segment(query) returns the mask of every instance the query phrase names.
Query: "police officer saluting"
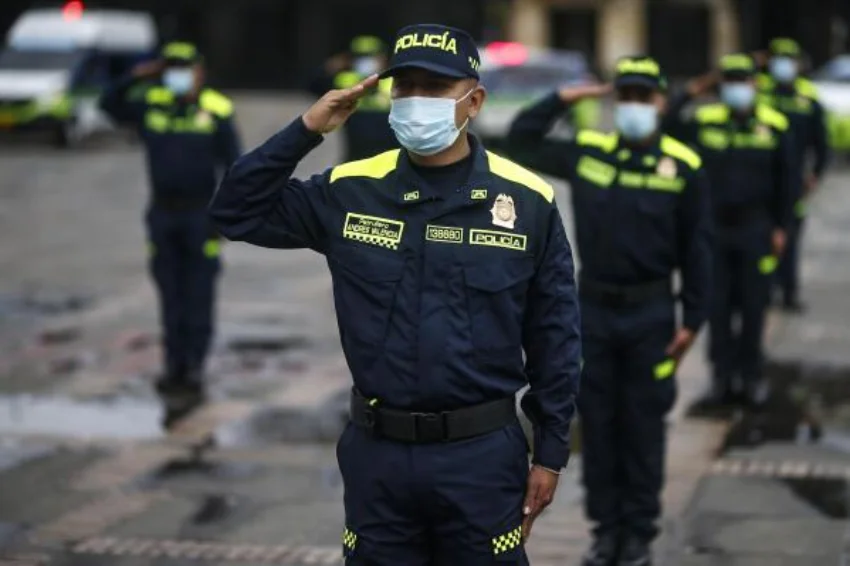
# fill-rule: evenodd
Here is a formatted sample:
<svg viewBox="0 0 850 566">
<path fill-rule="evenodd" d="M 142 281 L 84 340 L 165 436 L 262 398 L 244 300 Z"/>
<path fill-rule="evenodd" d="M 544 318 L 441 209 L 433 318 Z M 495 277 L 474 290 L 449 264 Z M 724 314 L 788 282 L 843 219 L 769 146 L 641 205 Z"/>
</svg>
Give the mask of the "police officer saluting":
<svg viewBox="0 0 850 566">
<path fill-rule="evenodd" d="M 301 117 L 233 165 L 212 203 L 211 214 L 223 236 L 267 247 L 312 249 L 328 257 L 342 344 L 354 380 L 350 423 L 338 443 L 338 457 L 345 487 L 346 531 L 343 540 L 348 563 L 381 566 L 527 564 L 523 543 L 537 514 L 552 500 L 559 473 L 568 460 L 568 431 L 578 386 L 580 354 L 579 319 L 570 248 L 550 185 L 520 166 L 486 151 L 466 128 L 481 109 L 486 94 L 478 83 L 479 56 L 472 39 L 464 31 L 431 24 L 402 28 L 387 72 L 395 80 L 390 122 L 402 148 L 341 165 L 305 181 L 290 178 L 298 162 L 322 141 L 322 135 L 342 125 L 379 77 L 373 76 L 350 89 L 330 91 Z M 533 466 L 529 471 L 526 440 L 516 418 L 514 394 L 528 382 L 531 387 L 522 402 L 535 427 Z"/>
<path fill-rule="evenodd" d="M 793 184 L 791 197 L 794 203 L 794 218 L 788 236 L 787 246 L 780 263 L 776 282 L 781 293 L 783 309 L 790 311 L 800 311 L 804 308 L 799 296 L 799 267 L 800 241 L 805 215 L 805 200 L 817 188 L 828 164 L 827 130 L 823 107 L 818 100 L 816 89 L 810 81 L 799 76 L 802 52 L 798 43 L 790 38 L 776 38 L 769 44 L 768 73 L 759 76 L 757 82 L 758 91 L 757 100 L 783 113 L 788 119 L 793 134 L 800 173 Z"/>
<path fill-rule="evenodd" d="M 607 85 L 564 88 L 522 112 L 514 121 L 509 132 L 509 154 L 535 169 L 570 181 L 581 266 L 579 292 L 581 304 L 584 366 L 579 406 L 582 422 L 585 497 L 587 515 L 595 524 L 594 541 L 582 564 L 586 566 L 645 566 L 651 563 L 650 544 L 656 535 L 665 460 L 665 416 L 676 398 L 675 370 L 707 316 L 710 289 L 711 235 L 707 181 L 698 155 L 679 141 L 659 133 L 659 115 L 666 101 L 665 80 L 655 59 L 631 56 L 618 61 L 614 83 L 616 132 L 580 131 L 573 142 L 544 140 L 556 119 L 581 100 L 606 95 L 612 88 Z M 681 270 L 683 318 L 677 325 L 671 279 L 675 270 Z"/>
<path fill-rule="evenodd" d="M 350 116 L 343 127 L 344 142 L 343 161 L 351 161 L 369 157 L 387 150 L 398 148 L 399 145 L 388 122 L 391 100 L 392 79 L 388 77 L 380 80 L 376 88 L 359 99 L 357 111 Z M 345 89 L 353 87 L 371 75 L 383 71 L 387 63 L 387 50 L 383 41 L 376 36 L 362 35 L 352 39 L 349 52 L 336 55 L 326 62 L 320 74 L 312 82 L 309 89 L 319 98 L 332 89 Z"/>
<path fill-rule="evenodd" d="M 714 85 L 716 74 L 710 74 L 691 81 L 683 93 L 671 101 L 668 124 L 699 151 L 704 160 L 712 191 L 712 205 L 717 233 L 710 329 L 709 357 L 713 365 L 713 389 L 707 401 L 711 404 L 724 404 L 743 394 L 744 400 L 758 406 L 768 399 L 769 387 L 762 373 L 762 347 L 765 318 L 772 277 L 785 246 L 786 236 L 791 223 L 791 194 L 798 172 L 787 120 L 782 114 L 756 101 L 754 60 L 747 54 L 732 54 L 722 58 L 720 64 L 720 102 L 699 106 L 690 119 L 681 119 L 682 109 L 694 98 L 706 92 Z M 733 315 L 740 313 L 740 330 L 733 329 Z"/>
<path fill-rule="evenodd" d="M 157 388 L 164 393 L 185 393 L 199 401 L 203 395 L 203 371 L 213 331 L 213 312 L 216 276 L 219 270 L 219 239 L 208 217 L 207 208 L 221 174 L 240 155 L 240 143 L 233 121 L 233 106 L 228 98 L 203 84 L 202 60 L 194 45 L 174 41 L 164 46 L 160 59 L 137 66 L 130 75 L 110 87 L 101 100 L 101 107 L 117 121 L 134 124 L 138 128 L 146 149 L 152 195 L 146 218 L 152 274 L 158 291 L 164 332 L 165 368 Z M 160 79 L 160 84 L 152 87 L 140 98 L 127 96 L 135 86 L 150 79 Z"/>
</svg>

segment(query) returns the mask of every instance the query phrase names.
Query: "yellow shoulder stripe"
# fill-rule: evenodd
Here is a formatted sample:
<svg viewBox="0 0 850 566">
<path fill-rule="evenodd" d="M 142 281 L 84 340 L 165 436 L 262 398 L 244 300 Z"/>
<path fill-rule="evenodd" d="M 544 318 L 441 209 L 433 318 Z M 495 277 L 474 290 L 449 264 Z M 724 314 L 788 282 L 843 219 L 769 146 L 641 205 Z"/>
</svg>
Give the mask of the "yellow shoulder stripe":
<svg viewBox="0 0 850 566">
<path fill-rule="evenodd" d="M 578 145 L 597 147 L 607 152 L 613 151 L 617 146 L 618 136 L 614 133 L 607 133 L 591 130 L 582 130 L 578 132 L 576 140 Z"/>
<path fill-rule="evenodd" d="M 361 160 L 344 163 L 333 168 L 331 172 L 330 181 L 332 183 L 340 179 L 350 177 L 364 177 L 376 179 L 380 179 L 385 177 L 391 172 L 396 169 L 400 151 L 399 149 L 388 151 L 372 157 Z"/>
<path fill-rule="evenodd" d="M 202 91 L 199 102 L 201 108 L 208 111 L 221 118 L 229 118 L 233 113 L 233 104 L 229 98 L 222 94 L 212 89 L 206 89 Z"/>
<path fill-rule="evenodd" d="M 773 89 L 775 85 L 773 79 L 769 74 L 761 73 L 756 76 L 756 86 L 758 90 L 763 91 L 769 91 Z"/>
<path fill-rule="evenodd" d="M 700 107 L 696 110 L 695 115 L 696 120 L 701 123 L 722 123 L 729 119 L 729 109 L 725 105 L 718 103 L 714 104 L 708 104 Z"/>
<path fill-rule="evenodd" d="M 172 92 L 165 88 L 156 86 L 151 88 L 146 92 L 145 99 L 148 104 L 170 104 L 174 99 Z"/>
<path fill-rule="evenodd" d="M 789 124 L 787 117 L 778 111 L 764 104 L 761 104 L 756 107 L 756 118 L 760 121 L 778 130 L 783 131 L 788 130 Z"/>
<path fill-rule="evenodd" d="M 543 196 L 546 201 L 550 203 L 554 201 L 554 190 L 552 186 L 534 173 L 507 159 L 493 153 L 487 151 L 488 164 L 491 172 L 496 175 L 510 181 L 521 185 L 534 191 Z"/>
<path fill-rule="evenodd" d="M 817 99 L 817 90 L 815 86 L 812 82 L 807 79 L 803 78 L 798 78 L 795 82 L 795 87 L 798 93 L 799 94 L 808 98 L 813 99 Z"/>
<path fill-rule="evenodd" d="M 698 169 L 702 164 L 702 160 L 698 154 L 683 143 L 665 134 L 661 139 L 660 147 L 662 152 L 669 156 L 673 157 L 685 162 L 693 169 Z"/>
</svg>

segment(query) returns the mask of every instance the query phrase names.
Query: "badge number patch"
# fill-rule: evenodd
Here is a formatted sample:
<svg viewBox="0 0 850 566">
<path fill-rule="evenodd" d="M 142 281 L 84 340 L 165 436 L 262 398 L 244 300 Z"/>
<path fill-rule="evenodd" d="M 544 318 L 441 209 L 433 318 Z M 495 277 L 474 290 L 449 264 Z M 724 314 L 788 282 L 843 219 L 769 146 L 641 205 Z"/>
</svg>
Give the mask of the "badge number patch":
<svg viewBox="0 0 850 566">
<path fill-rule="evenodd" d="M 486 200 L 488 193 L 487 189 L 473 189 L 471 192 L 471 200 Z"/>
<path fill-rule="evenodd" d="M 402 238 L 404 223 L 399 221 L 355 213 L 347 213 L 343 229 L 343 237 L 357 241 L 396 250 Z"/>
<path fill-rule="evenodd" d="M 431 225 L 427 225 L 426 230 L 426 240 L 434 242 L 452 243 L 463 244 L 464 234 L 464 228 Z"/>
<path fill-rule="evenodd" d="M 527 237 L 523 235 L 491 230 L 473 229 L 470 232 L 469 244 L 476 245 L 505 248 L 520 251 L 525 251 L 527 246 Z"/>
</svg>

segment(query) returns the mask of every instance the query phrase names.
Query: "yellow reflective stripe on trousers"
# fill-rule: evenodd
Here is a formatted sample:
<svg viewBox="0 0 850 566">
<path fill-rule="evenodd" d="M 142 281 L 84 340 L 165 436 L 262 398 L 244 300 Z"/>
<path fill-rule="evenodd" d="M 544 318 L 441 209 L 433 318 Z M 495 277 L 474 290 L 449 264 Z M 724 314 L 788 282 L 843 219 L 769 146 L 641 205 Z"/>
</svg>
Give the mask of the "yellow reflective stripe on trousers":
<svg viewBox="0 0 850 566">
<path fill-rule="evenodd" d="M 761 257 L 758 263 L 758 269 L 761 274 L 766 275 L 770 275 L 777 269 L 778 265 L 778 258 L 773 255 L 768 255 Z"/>
<path fill-rule="evenodd" d="M 657 380 L 663 380 L 672 376 L 676 369 L 676 361 L 670 358 L 654 366 L 653 370 L 654 378 Z"/>
<path fill-rule="evenodd" d="M 219 257 L 221 249 L 221 245 L 219 239 L 210 239 L 205 242 L 203 249 L 204 256 L 211 259 Z"/>
</svg>

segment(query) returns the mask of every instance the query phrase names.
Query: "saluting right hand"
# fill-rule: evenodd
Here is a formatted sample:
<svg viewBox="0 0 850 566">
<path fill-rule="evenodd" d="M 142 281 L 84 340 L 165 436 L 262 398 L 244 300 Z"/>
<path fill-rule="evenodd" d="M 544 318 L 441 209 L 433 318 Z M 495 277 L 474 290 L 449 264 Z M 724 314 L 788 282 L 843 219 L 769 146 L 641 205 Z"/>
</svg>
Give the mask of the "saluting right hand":
<svg viewBox="0 0 850 566">
<path fill-rule="evenodd" d="M 696 97 L 707 93 L 719 83 L 721 78 L 720 73 L 714 70 L 703 75 L 690 80 L 686 86 L 686 90 L 691 97 Z"/>
<path fill-rule="evenodd" d="M 142 79 L 156 77 L 162 73 L 165 67 L 165 61 L 159 59 L 143 62 L 137 65 L 131 70 L 134 77 Z"/>
<path fill-rule="evenodd" d="M 609 83 L 595 84 L 561 88 L 558 92 L 558 97 L 566 104 L 574 103 L 586 98 L 598 98 L 606 95 L 613 91 L 613 86 Z"/>
<path fill-rule="evenodd" d="M 378 75 L 374 74 L 351 88 L 345 89 L 331 90 L 319 99 L 307 112 L 303 114 L 302 119 L 307 129 L 315 133 L 324 134 L 331 132 L 343 124 L 356 109 L 358 100 L 364 96 L 370 88 L 375 87 L 378 83 Z"/>
</svg>

